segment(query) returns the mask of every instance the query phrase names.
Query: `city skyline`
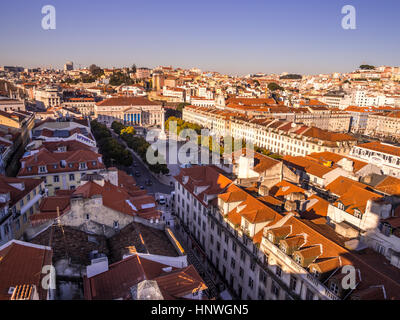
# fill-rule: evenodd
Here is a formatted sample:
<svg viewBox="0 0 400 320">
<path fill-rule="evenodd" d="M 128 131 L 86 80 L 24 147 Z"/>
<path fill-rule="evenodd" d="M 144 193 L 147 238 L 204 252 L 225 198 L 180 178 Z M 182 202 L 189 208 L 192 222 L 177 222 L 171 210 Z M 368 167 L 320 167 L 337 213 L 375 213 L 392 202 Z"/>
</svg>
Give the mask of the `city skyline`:
<svg viewBox="0 0 400 320">
<path fill-rule="evenodd" d="M 201 6 L 190 3 L 185 5 L 180 1 L 154 5 L 117 1 L 111 7 L 102 0 L 94 7 L 72 1 L 67 4 L 57 1 L 51 1 L 56 10 L 56 30 L 43 30 L 41 26 L 43 1 L 36 1 L 28 3 L 7 3 L 0 14 L 2 30 L 7 30 L 5 47 L 0 54 L 0 65 L 22 65 L 26 67 L 48 67 L 61 68 L 67 60 L 73 61 L 76 66 L 88 66 L 93 63 L 103 67 L 119 67 L 132 65 L 152 67 L 159 65 L 171 65 L 186 68 L 197 67 L 203 70 L 215 71 L 232 75 L 241 75 L 259 73 L 287 73 L 315 74 L 350 71 L 364 63 L 375 65 L 398 65 L 395 54 L 400 48 L 399 42 L 393 41 L 400 24 L 394 17 L 400 5 L 394 1 L 388 1 L 383 5 L 377 2 L 352 1 L 356 10 L 356 30 L 344 30 L 340 23 L 345 14 L 340 13 L 343 6 L 349 4 L 344 1 L 326 2 L 314 1 L 298 2 L 287 0 L 276 3 L 255 1 L 245 4 L 221 1 L 212 5 L 203 2 Z"/>
</svg>

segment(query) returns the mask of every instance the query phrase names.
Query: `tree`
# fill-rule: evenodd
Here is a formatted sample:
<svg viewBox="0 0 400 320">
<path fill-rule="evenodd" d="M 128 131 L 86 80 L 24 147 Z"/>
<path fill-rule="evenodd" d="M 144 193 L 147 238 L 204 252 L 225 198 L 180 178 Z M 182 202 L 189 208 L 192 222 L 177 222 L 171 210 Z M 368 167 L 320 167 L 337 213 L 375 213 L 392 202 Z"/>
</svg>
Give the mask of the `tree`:
<svg viewBox="0 0 400 320">
<path fill-rule="evenodd" d="M 359 68 L 363 70 L 371 70 L 375 69 L 375 66 L 364 64 L 362 66 L 361 64 Z"/>
<path fill-rule="evenodd" d="M 286 74 L 288 75 L 281 76 L 280 79 L 296 79 L 301 80 L 302 78 L 302 76 L 298 74 Z"/>
<path fill-rule="evenodd" d="M 135 135 L 136 133 L 135 129 L 133 128 L 135 127 L 129 126 L 127 127 L 126 127 L 121 130 L 120 129 L 120 134 L 126 134 Z"/>
<path fill-rule="evenodd" d="M 121 130 L 125 129 L 125 126 L 121 123 L 117 121 L 114 121 L 111 126 L 111 127 L 115 133 L 119 135 L 121 134 Z"/>
<path fill-rule="evenodd" d="M 133 64 L 131 70 L 133 71 L 131 72 L 135 74 L 137 72 L 137 68 L 135 64 Z"/>
<path fill-rule="evenodd" d="M 270 91 L 283 90 L 283 88 L 276 83 L 272 82 L 268 84 L 268 88 Z"/>
<path fill-rule="evenodd" d="M 101 68 L 94 64 L 92 64 L 91 66 L 90 64 L 89 70 L 93 76 L 98 77 L 104 74 L 104 72 Z"/>
</svg>

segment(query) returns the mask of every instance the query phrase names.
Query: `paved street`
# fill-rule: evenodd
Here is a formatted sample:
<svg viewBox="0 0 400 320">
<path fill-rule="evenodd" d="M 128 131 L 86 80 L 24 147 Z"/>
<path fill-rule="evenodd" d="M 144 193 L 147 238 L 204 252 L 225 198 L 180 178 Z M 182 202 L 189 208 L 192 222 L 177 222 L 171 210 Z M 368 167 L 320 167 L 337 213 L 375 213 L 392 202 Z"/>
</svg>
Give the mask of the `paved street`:
<svg viewBox="0 0 400 320">
<path fill-rule="evenodd" d="M 152 174 L 149 170 L 134 153 L 132 153 L 133 161 L 133 166 L 126 168 L 126 171 L 133 176 L 138 186 L 143 186 L 147 190 L 149 194 L 154 194 L 158 193 L 169 194 L 174 190 L 174 186 L 170 186 L 160 183 Z M 114 138 L 116 138 L 121 144 L 126 145 L 125 141 L 123 140 L 111 130 Z M 145 182 L 146 180 L 150 180 L 153 184 L 151 186 L 147 186 Z M 141 176 L 137 177 L 135 174 L 137 170 Z"/>
</svg>

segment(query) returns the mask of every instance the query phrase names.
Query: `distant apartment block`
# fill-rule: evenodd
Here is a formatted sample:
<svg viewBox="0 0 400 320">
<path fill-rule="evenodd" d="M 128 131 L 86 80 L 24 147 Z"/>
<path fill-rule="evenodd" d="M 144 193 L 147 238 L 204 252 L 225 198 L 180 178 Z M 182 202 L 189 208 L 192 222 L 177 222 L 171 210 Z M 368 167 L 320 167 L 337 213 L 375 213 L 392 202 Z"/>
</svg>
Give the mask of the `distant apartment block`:
<svg viewBox="0 0 400 320">
<path fill-rule="evenodd" d="M 384 174 L 400 178 L 400 147 L 389 144 L 377 142 L 370 142 L 368 143 L 361 144 L 353 147 L 349 156 L 353 158 L 368 162 L 377 166 L 382 170 Z"/>
</svg>

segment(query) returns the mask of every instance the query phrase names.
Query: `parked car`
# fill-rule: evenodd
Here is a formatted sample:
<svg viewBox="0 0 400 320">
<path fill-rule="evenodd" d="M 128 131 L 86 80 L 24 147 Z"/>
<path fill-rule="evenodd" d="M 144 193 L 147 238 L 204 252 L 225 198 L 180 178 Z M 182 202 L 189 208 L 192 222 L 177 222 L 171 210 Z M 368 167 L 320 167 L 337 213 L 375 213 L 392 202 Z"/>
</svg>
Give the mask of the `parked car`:
<svg viewBox="0 0 400 320">
<path fill-rule="evenodd" d="M 158 202 L 160 205 L 165 205 L 166 203 L 166 199 L 162 196 L 160 196 Z"/>
</svg>

